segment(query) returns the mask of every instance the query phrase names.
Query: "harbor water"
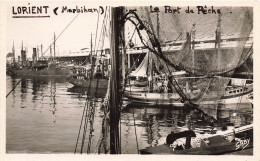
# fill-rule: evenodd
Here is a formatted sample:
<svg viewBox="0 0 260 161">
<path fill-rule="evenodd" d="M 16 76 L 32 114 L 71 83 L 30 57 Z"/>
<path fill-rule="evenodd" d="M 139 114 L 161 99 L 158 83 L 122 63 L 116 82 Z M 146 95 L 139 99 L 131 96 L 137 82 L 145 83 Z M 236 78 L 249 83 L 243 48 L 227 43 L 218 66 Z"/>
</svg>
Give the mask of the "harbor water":
<svg viewBox="0 0 260 161">
<path fill-rule="evenodd" d="M 8 97 L 6 104 L 6 153 L 73 153 L 75 148 L 83 111 L 86 102 L 87 92 L 81 88 L 77 88 L 67 82 L 66 78 L 62 77 L 48 77 L 41 76 L 37 77 L 23 79 L 20 83 Z M 121 140 L 122 154 L 137 154 L 139 149 L 160 145 L 165 143 L 166 137 L 172 131 L 179 131 L 190 128 L 199 133 L 203 134 L 208 133 L 217 132 L 218 126 L 213 131 L 209 125 L 210 124 L 206 124 L 196 111 L 190 110 L 185 108 L 161 107 L 148 107 L 140 105 L 134 105 L 128 106 L 126 102 L 121 114 Z M 230 122 L 239 127 L 252 122 L 252 109 L 251 104 L 235 104 L 222 106 L 215 112 L 217 117 L 223 124 Z M 97 142 L 99 138 L 102 124 L 103 112 L 99 105 L 104 97 L 104 93 L 100 93 L 95 113 L 94 122 L 94 129 L 91 147 L 91 153 L 96 152 Z M 7 76 L 6 81 L 7 87 L 6 91 L 9 92 L 20 79 Z M 85 144 L 88 145 L 88 135 L 86 135 Z M 82 153 L 86 153 L 86 146 Z M 81 139 L 78 146 L 81 146 Z M 76 149 L 78 153 L 80 148 Z"/>
</svg>

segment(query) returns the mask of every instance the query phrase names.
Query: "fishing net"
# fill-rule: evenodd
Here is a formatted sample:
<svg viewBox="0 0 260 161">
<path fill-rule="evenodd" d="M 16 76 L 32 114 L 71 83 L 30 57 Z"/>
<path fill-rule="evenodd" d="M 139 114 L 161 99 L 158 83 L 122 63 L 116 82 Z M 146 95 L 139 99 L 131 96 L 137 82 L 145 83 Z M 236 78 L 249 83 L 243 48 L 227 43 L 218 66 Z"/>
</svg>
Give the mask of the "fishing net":
<svg viewBox="0 0 260 161">
<path fill-rule="evenodd" d="M 183 77 L 181 78 L 176 78 L 176 81 L 178 85 L 182 91 L 178 90 L 179 91 L 173 91 L 178 93 L 182 92 L 185 96 L 189 103 L 198 105 L 198 108 L 206 114 L 215 118 L 217 117 L 217 115 L 216 110 L 222 97 L 225 95 L 226 91 L 226 87 L 230 80 L 230 78 L 224 77 L 210 77 L 212 78 L 204 77 Z"/>
<path fill-rule="evenodd" d="M 160 57 L 164 57 L 168 60 L 167 65 L 173 67 L 178 68 L 197 75 L 213 75 L 225 73 L 233 70 L 242 65 L 245 61 L 252 53 L 252 46 L 248 45 L 249 37 L 253 27 L 253 10 L 249 7 L 220 7 L 221 11 L 221 17 L 217 14 L 211 14 L 207 15 L 201 14 L 187 14 L 183 11 L 178 14 L 166 13 L 164 11 L 164 7 L 159 7 L 160 13 L 155 12 L 151 13 L 149 7 L 130 7 L 126 9 L 136 8 L 135 14 L 137 14 L 144 24 L 157 38 L 160 44 L 164 44 L 168 42 L 174 42 L 174 40 L 179 40 L 179 42 L 183 42 L 180 50 L 170 50 L 171 47 L 161 45 L 162 53 L 160 53 L 159 48 L 155 48 L 160 55 Z M 155 38 L 149 34 L 142 37 L 147 46 L 151 46 L 156 44 Z M 165 63 L 160 64 L 166 69 Z M 196 7 L 190 7 L 191 9 L 196 10 Z M 155 42 L 148 42 L 148 39 Z M 170 70 L 174 70 L 171 67 Z"/>
<path fill-rule="evenodd" d="M 173 81 L 174 89 L 190 104 L 196 104 L 200 110 L 216 118 L 216 112 L 210 113 L 210 111 L 217 111 L 211 109 L 217 109 L 222 96 L 225 94 L 227 85 L 231 78 L 219 77 L 213 77 L 212 76 L 227 73 L 232 75 L 234 70 L 243 64 L 252 54 L 252 43 L 249 42 L 249 36 L 253 27 L 253 10 L 249 7 L 220 7 L 221 11 L 221 15 L 213 14 L 206 15 L 202 14 L 187 14 L 183 12 L 173 14 L 165 13 L 163 7 L 159 7 L 160 12 L 149 13 L 150 8 L 146 7 L 134 7 L 135 11 L 134 15 L 139 18 L 131 20 L 136 28 L 145 28 L 145 32 L 137 30 L 141 41 L 152 53 L 152 57 L 155 68 L 159 71 L 163 71 L 169 73 L 181 69 L 193 74 L 210 76 L 212 77 L 197 78 L 184 78 Z M 170 50 L 171 46 L 167 48 L 164 44 L 171 42 L 175 43 L 177 41 L 182 42 L 179 50 Z M 133 9 L 133 7 L 129 7 L 128 10 Z M 195 6 L 190 8 L 196 10 Z"/>
</svg>

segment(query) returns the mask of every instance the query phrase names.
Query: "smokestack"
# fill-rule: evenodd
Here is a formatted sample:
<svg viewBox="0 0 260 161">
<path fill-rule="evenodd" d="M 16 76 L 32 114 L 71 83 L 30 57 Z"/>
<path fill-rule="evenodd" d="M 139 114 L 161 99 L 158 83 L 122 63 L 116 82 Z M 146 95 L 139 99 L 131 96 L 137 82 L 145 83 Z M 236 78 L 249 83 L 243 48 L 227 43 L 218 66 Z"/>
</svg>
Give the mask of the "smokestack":
<svg viewBox="0 0 260 161">
<path fill-rule="evenodd" d="M 32 56 L 33 62 L 36 62 L 37 61 L 37 57 L 36 48 L 33 48 L 33 55 Z"/>
</svg>

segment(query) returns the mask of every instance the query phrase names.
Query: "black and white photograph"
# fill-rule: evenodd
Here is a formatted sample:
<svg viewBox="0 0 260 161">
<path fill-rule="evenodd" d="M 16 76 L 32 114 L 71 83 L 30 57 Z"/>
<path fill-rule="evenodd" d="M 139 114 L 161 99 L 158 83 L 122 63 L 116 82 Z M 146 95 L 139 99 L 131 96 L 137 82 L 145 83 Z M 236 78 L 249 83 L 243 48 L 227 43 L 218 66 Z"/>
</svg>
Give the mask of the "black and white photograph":
<svg viewBox="0 0 260 161">
<path fill-rule="evenodd" d="M 20 154 L 69 154 L 73 155 L 124 154 L 141 155 L 145 154 L 167 156 L 211 155 L 246 156 L 252 157 L 256 155 L 255 148 L 257 136 L 255 132 L 257 117 L 255 109 L 257 103 L 254 97 L 256 88 L 253 75 L 257 70 L 253 68 L 255 55 L 255 22 L 256 10 L 254 5 L 215 5 L 203 2 L 194 4 L 190 3 L 175 4 L 171 3 L 147 3 L 133 5 L 121 3 L 117 5 L 106 3 L 93 3 L 85 1 L 5 1 L 1 10 L 0 30 L 5 46 L 1 53 L 3 61 L 2 80 L 5 90 L 5 98 L 0 98 L 5 107 L 3 111 L 4 130 L 3 149 L 5 155 Z"/>
</svg>

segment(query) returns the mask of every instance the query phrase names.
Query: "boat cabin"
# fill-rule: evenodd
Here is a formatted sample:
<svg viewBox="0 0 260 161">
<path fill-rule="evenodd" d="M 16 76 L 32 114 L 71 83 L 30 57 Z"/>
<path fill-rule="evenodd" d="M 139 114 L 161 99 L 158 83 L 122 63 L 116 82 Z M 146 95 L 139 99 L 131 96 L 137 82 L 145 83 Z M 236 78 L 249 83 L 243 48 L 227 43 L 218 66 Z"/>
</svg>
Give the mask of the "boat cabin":
<svg viewBox="0 0 260 161">
<path fill-rule="evenodd" d="M 36 70 L 43 70 L 47 68 L 48 68 L 48 61 L 46 60 L 39 60 L 34 64 L 33 69 Z"/>
</svg>

